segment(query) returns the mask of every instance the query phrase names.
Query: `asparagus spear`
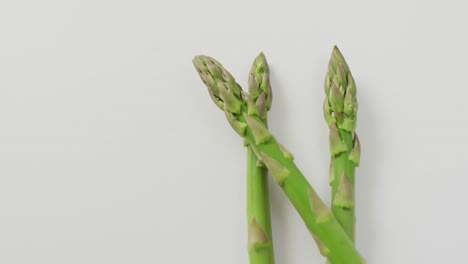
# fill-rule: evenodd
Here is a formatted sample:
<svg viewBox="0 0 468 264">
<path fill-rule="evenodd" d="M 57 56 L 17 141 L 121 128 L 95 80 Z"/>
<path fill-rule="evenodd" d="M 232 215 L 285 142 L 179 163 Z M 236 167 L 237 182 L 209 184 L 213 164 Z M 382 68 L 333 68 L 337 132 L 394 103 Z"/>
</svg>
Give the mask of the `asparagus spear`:
<svg viewBox="0 0 468 264">
<path fill-rule="evenodd" d="M 331 157 L 330 168 L 330 184 L 332 188 L 332 210 L 336 218 L 350 239 L 354 241 L 355 235 L 354 187 L 355 179 L 355 167 L 359 166 L 360 152 L 360 145 L 359 140 L 355 132 L 356 126 L 356 116 L 358 106 L 356 96 L 356 86 L 348 66 L 343 56 L 335 45 L 331 56 L 325 81 L 325 88 L 326 98 L 324 104 L 324 113 L 325 119 L 330 129 L 329 141 Z"/>
<path fill-rule="evenodd" d="M 259 162 L 252 149 L 251 146 L 247 145 L 247 208 L 248 230 L 248 244 L 250 264 L 274 264 L 274 252 L 273 248 L 268 185 L 268 178 L 267 171 L 263 164 Z M 254 60 L 249 76 L 249 92 L 251 99 L 256 106 L 259 117 L 266 126 L 267 123 L 267 111 L 271 108 L 272 97 L 269 79 L 269 67 L 263 53 L 260 53 Z"/>
<path fill-rule="evenodd" d="M 264 163 L 275 181 L 283 190 L 302 218 L 305 224 L 316 240 L 320 247 L 320 251 L 333 263 L 348 264 L 358 264 L 365 263 L 363 259 L 358 253 L 351 240 L 343 230 L 328 207 L 324 204 L 293 161 L 293 157 L 274 137 L 259 117 L 259 112 L 250 95 L 244 92 L 229 72 L 217 61 L 207 56 L 196 56 L 193 61 L 196 68 L 202 80 L 208 88 L 208 92 L 216 105 L 223 110 L 230 125 L 249 145 L 257 158 Z M 271 242 L 264 232 L 255 232 L 252 241 L 256 241 L 255 245 L 260 248 Z"/>
</svg>

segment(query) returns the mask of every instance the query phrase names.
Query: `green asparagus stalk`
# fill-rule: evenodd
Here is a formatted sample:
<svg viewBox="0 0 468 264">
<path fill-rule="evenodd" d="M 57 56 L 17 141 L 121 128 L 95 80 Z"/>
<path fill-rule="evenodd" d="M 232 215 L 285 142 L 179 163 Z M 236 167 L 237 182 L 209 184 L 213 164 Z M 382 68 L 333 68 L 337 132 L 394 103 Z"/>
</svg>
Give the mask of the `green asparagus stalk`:
<svg viewBox="0 0 468 264">
<path fill-rule="evenodd" d="M 259 117 L 259 112 L 250 95 L 244 92 L 229 72 L 217 61 L 207 56 L 196 56 L 193 61 L 196 68 L 202 80 L 208 88 L 208 92 L 216 105 L 223 110 L 230 125 L 246 142 L 252 149 L 257 159 L 264 163 L 275 181 L 282 189 L 296 209 L 319 245 L 320 251 L 331 263 L 348 264 L 358 264 L 365 263 L 350 239 L 338 223 L 330 209 L 324 204 L 293 161 L 293 157 L 274 137 Z M 264 232 L 255 232 L 252 236 L 253 245 L 260 247 L 266 246 L 271 242 Z"/>
<path fill-rule="evenodd" d="M 251 146 L 247 145 L 247 208 L 248 230 L 248 245 L 250 264 L 274 264 L 274 253 L 272 239 L 272 233 L 270 211 L 268 183 L 268 175 L 265 166 L 259 162 L 252 149 Z M 249 92 L 251 99 L 256 106 L 259 117 L 266 126 L 267 123 L 267 111 L 271 108 L 272 96 L 269 78 L 269 67 L 263 53 L 260 53 L 254 61 L 249 76 Z M 260 246 L 257 246 L 259 237 L 268 242 Z"/>
<path fill-rule="evenodd" d="M 355 237 L 355 200 L 354 195 L 355 173 L 355 167 L 359 166 L 360 154 L 360 145 L 359 140 L 355 132 L 356 126 L 357 109 L 356 88 L 355 83 L 348 66 L 343 56 L 335 45 L 331 56 L 325 81 L 325 88 L 326 98 L 324 104 L 324 113 L 325 119 L 330 129 L 329 141 L 331 158 L 330 167 L 330 175 L 329 182 L 332 188 L 332 210 L 336 218 L 350 239 L 354 241 Z"/>
</svg>

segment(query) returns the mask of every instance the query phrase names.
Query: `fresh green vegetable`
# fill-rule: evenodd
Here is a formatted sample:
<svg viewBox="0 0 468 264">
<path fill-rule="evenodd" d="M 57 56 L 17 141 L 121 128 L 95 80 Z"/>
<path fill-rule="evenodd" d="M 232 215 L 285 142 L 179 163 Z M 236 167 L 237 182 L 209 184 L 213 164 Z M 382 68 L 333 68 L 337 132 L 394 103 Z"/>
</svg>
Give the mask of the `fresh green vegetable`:
<svg viewBox="0 0 468 264">
<path fill-rule="evenodd" d="M 248 230 L 248 244 L 250 264 L 274 264 L 274 253 L 272 239 L 272 231 L 271 224 L 267 170 L 263 164 L 259 162 L 250 145 L 247 145 L 247 208 Z M 261 53 L 254 60 L 249 76 L 249 91 L 251 102 L 256 106 L 251 108 L 257 110 L 257 114 L 264 124 L 267 125 L 267 111 L 271 108 L 272 96 L 269 78 L 269 67 L 263 53 Z"/>
<path fill-rule="evenodd" d="M 335 45 L 331 56 L 325 81 L 325 88 L 326 98 L 324 104 L 324 115 L 330 130 L 329 141 L 331 158 L 330 167 L 330 184 L 332 188 L 332 210 L 336 218 L 350 239 L 354 241 L 355 235 L 355 199 L 354 195 L 355 173 L 355 167 L 359 166 L 360 154 L 360 145 L 359 140 L 355 132 L 358 103 L 356 97 L 356 88 L 355 83 L 348 66 L 343 56 Z"/>
<path fill-rule="evenodd" d="M 365 263 L 355 248 L 352 241 L 343 230 L 331 211 L 318 196 L 296 165 L 291 154 L 278 143 L 259 116 L 259 112 L 251 96 L 243 91 L 229 72 L 217 61 L 207 56 L 196 56 L 193 61 L 196 68 L 203 82 L 207 85 L 209 93 L 215 104 L 224 111 L 227 119 L 232 127 L 245 141 L 252 149 L 257 159 L 265 164 L 276 183 L 281 187 L 304 221 L 306 226 L 313 235 L 317 242 L 323 255 L 327 257 L 330 262 L 338 264 L 358 264 Z M 260 248 L 266 246 L 271 242 L 264 232 L 256 232 L 252 236 L 253 246 Z"/>
</svg>

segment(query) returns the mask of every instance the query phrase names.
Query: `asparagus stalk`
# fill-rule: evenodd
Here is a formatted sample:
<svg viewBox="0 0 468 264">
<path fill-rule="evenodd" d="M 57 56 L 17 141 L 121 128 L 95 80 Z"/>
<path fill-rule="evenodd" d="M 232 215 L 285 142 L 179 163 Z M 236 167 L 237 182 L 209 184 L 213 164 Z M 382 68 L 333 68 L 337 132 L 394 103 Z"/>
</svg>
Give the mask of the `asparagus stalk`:
<svg viewBox="0 0 468 264">
<path fill-rule="evenodd" d="M 356 88 L 355 83 L 348 66 L 343 56 L 335 45 L 331 56 L 325 81 L 325 88 L 326 98 L 324 104 L 324 113 L 325 119 L 330 129 L 329 141 L 331 158 L 330 167 L 330 184 L 332 188 L 332 210 L 337 220 L 350 239 L 354 241 L 355 237 L 355 202 L 354 195 L 355 173 L 355 167 L 359 166 L 360 154 L 360 145 L 359 140 L 355 132 L 356 126 L 356 116 L 358 106 L 356 96 Z"/>
<path fill-rule="evenodd" d="M 269 198 L 268 181 L 267 171 L 263 164 L 259 161 L 252 150 L 251 146 L 247 145 L 247 209 L 248 231 L 248 245 L 250 264 L 274 264 L 274 252 L 273 248 Z M 267 123 L 267 111 L 271 108 L 272 96 L 269 78 L 269 68 L 264 54 L 260 53 L 254 61 L 249 76 L 249 93 L 253 102 L 256 106 L 259 117 L 266 126 Z M 264 240 L 269 242 L 262 244 L 258 244 L 260 237 L 260 242 Z"/>
<path fill-rule="evenodd" d="M 208 88 L 209 93 L 215 104 L 224 111 L 227 119 L 232 128 L 241 136 L 252 149 L 256 157 L 266 165 L 276 183 L 280 186 L 300 215 L 319 245 L 321 253 L 328 258 L 330 262 L 344 264 L 358 264 L 365 263 L 350 239 L 338 223 L 330 209 L 326 206 L 305 178 L 294 162 L 292 156 L 274 137 L 259 117 L 259 112 L 250 95 L 244 92 L 229 72 L 217 61 L 207 56 L 196 56 L 193 61 L 196 68 L 202 80 Z M 252 240 L 257 247 L 266 246 L 270 241 L 264 232 L 256 232 Z"/>
</svg>

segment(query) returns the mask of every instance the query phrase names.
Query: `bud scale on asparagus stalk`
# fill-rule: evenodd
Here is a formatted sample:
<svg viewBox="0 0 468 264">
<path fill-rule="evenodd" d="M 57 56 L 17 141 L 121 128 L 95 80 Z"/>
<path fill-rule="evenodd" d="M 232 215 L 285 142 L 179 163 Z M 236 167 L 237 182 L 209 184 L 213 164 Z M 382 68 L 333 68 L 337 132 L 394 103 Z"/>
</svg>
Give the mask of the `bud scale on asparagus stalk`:
<svg viewBox="0 0 468 264">
<path fill-rule="evenodd" d="M 325 88 L 326 98 L 324 104 L 324 117 L 330 129 L 329 141 L 331 158 L 330 165 L 330 184 L 332 188 L 332 210 L 336 218 L 350 238 L 354 242 L 355 234 L 354 189 L 355 177 L 355 167 L 359 165 L 360 153 L 360 145 L 358 137 L 355 133 L 356 125 L 357 104 L 355 83 L 348 66 L 343 56 L 335 45 L 330 60 L 328 70 L 325 80 Z"/>
<path fill-rule="evenodd" d="M 240 87 L 226 70 L 217 62 L 213 59 L 205 56 L 196 56 L 194 60 L 194 64 L 198 71 L 216 105 L 226 111 L 230 111 L 225 104 L 224 98 L 227 98 L 226 91 L 234 95 L 241 107 L 240 113 L 229 112 L 236 121 L 246 124 L 245 132 L 241 134 L 259 160 L 263 160 L 265 165 L 276 179 L 284 192 L 304 221 L 306 226 L 320 244 L 324 252 L 331 263 L 348 264 L 360 264 L 365 262 L 357 251 L 352 242 L 329 209 L 318 196 L 296 165 L 289 154 L 285 154 L 284 149 L 270 132 L 264 133 L 268 129 L 259 116 L 248 114 L 247 100 L 243 93 L 237 93 Z M 209 73 L 210 69 L 207 66 L 207 61 L 215 61 L 209 63 L 220 68 L 214 71 L 223 73 L 216 76 Z M 227 85 L 219 87 L 216 82 L 210 81 L 211 77 L 220 79 L 219 81 Z M 220 93 L 219 89 L 227 90 Z M 255 92 L 249 96 L 255 97 Z"/>
</svg>

